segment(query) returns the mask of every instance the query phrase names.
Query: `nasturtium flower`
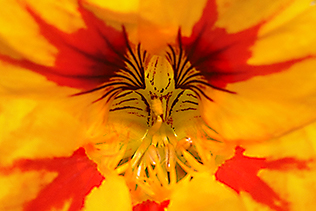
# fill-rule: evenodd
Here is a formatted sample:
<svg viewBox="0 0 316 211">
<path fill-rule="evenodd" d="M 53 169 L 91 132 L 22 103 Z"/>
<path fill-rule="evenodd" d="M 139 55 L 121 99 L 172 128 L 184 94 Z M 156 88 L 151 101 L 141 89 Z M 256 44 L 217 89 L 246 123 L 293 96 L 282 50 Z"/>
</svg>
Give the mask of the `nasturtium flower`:
<svg viewBox="0 0 316 211">
<path fill-rule="evenodd" d="M 314 210 L 316 206 L 316 150 L 316 36 L 314 29 L 316 22 L 316 2 L 309 0 L 268 0 L 264 1 L 244 0 L 200 0 L 196 1 L 158 0 L 153 1 L 119 0 L 115 1 L 85 0 L 36 1 L 32 0 L 3 0 L 0 14 L 0 210 L 13 211 L 54 210 L 87 211 L 104 210 L 133 211 L 156 210 L 162 211 L 195 210 Z"/>
</svg>

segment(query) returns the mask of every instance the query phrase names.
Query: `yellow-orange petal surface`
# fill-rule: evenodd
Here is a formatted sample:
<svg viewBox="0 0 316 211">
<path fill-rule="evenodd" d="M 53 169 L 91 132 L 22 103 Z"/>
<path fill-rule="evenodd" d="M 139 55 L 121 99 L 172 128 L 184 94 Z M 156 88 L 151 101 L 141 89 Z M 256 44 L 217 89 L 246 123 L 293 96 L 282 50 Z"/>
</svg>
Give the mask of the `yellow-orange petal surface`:
<svg viewBox="0 0 316 211">
<path fill-rule="evenodd" d="M 105 210 L 122 211 L 128 211 L 132 210 L 132 203 L 130 198 L 129 191 L 126 185 L 125 181 L 122 177 L 114 176 L 108 176 L 103 182 L 100 187 L 93 189 L 86 199 L 83 211 L 101 211 Z"/>
</svg>

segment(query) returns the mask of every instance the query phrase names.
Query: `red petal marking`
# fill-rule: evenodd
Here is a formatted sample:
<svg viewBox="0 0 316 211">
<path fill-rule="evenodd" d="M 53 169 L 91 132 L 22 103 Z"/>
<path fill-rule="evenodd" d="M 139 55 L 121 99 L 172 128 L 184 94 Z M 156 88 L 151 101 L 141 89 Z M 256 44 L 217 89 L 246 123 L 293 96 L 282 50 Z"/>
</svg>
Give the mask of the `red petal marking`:
<svg viewBox="0 0 316 211">
<path fill-rule="evenodd" d="M 23 171 L 39 170 L 37 171 L 45 170 L 51 172 L 57 172 L 58 176 L 49 184 L 43 188 L 35 199 L 26 203 L 24 207 L 24 211 L 42 210 L 41 211 L 51 210 L 52 208 L 61 209 L 68 200 L 71 200 L 69 211 L 78 211 L 83 207 L 85 198 L 94 187 L 99 187 L 104 179 L 104 177 L 98 172 L 96 164 L 87 157 L 83 148 L 79 148 L 71 157 L 64 157 L 49 159 L 27 160 L 20 160 L 13 165 L 10 169 L 6 169 L 5 172 L 8 173 L 14 169 L 19 169 Z"/>
<path fill-rule="evenodd" d="M 302 60 L 301 59 L 268 65 L 254 66 L 247 64 L 247 60 L 252 56 L 251 49 L 257 39 L 258 30 L 262 27 L 263 22 L 246 30 L 232 34 L 228 34 L 225 29 L 215 27 L 214 24 L 217 19 L 217 8 L 215 0 L 209 0 L 198 23 L 194 26 L 191 37 L 182 37 L 183 48 L 185 49 L 187 56 L 193 66 L 200 70 L 211 85 L 223 88 L 229 83 L 237 82 L 249 79 L 255 76 L 271 74 L 285 70 L 295 63 Z"/>
<path fill-rule="evenodd" d="M 308 164 L 309 161 L 303 161 L 297 160 L 293 158 L 285 158 L 277 160 L 269 161 L 264 158 L 260 158 L 248 157 L 243 155 L 244 149 L 240 147 L 236 147 L 236 151 L 234 157 L 228 160 L 220 166 L 216 173 L 217 180 L 228 186 L 237 192 L 243 191 L 247 192 L 251 195 L 253 199 L 260 203 L 268 205 L 271 208 L 278 211 L 283 211 L 288 210 L 288 202 L 280 198 L 280 196 L 266 183 L 258 176 L 259 171 L 262 169 L 276 170 L 283 171 L 292 169 L 307 170 L 309 169 Z"/>
<path fill-rule="evenodd" d="M 83 8 L 80 0 L 79 1 L 79 10 L 86 25 L 86 28 L 80 29 L 74 33 L 70 34 L 61 31 L 54 26 L 47 23 L 37 14 L 29 8 L 28 10 L 40 28 L 41 34 L 53 45 L 58 49 L 58 53 L 56 57 L 55 65 L 51 67 L 40 65 L 27 60 L 16 60 L 6 56 L 1 56 L 2 59 L 8 62 L 31 70 L 44 75 L 49 80 L 56 82 L 58 84 L 83 89 L 93 88 L 102 83 L 109 81 L 110 77 L 121 67 L 125 66 L 123 59 L 119 57 L 124 55 L 126 49 L 124 33 L 116 30 L 113 28 L 107 25 L 96 17 L 90 12 Z"/>
<path fill-rule="evenodd" d="M 162 211 L 166 210 L 163 208 L 167 208 L 170 202 L 169 200 L 167 201 L 165 201 L 160 204 L 156 203 L 157 202 L 147 200 L 147 201 L 140 203 L 142 204 L 137 204 L 137 205 L 133 207 L 133 211 Z"/>
</svg>

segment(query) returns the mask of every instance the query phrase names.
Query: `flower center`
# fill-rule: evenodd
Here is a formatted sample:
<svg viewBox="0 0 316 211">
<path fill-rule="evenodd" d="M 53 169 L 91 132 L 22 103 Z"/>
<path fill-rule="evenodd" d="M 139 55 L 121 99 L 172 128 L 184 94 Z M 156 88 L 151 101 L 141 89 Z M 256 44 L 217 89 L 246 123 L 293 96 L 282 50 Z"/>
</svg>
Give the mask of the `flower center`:
<svg viewBox="0 0 316 211">
<path fill-rule="evenodd" d="M 214 171 L 216 167 L 216 160 L 217 150 L 222 147 L 220 136 L 211 128 L 206 125 L 200 115 L 199 102 L 203 87 L 190 85 L 190 81 L 199 82 L 204 80 L 182 55 L 178 56 L 172 47 L 173 56 L 151 56 L 150 59 L 140 58 L 136 61 L 144 63 L 131 62 L 126 65 L 132 70 L 134 65 L 141 67 L 138 74 L 136 70 L 129 82 L 137 84 L 137 88 L 125 88 L 121 86 L 119 92 L 106 91 L 114 93 L 111 100 L 105 134 L 101 141 L 96 141 L 92 150 L 88 151 L 90 157 L 97 162 L 101 171 L 115 170 L 119 174 L 124 175 L 132 191 L 139 192 L 133 196 L 144 194 L 156 200 L 164 200 L 172 186 L 183 180 L 192 178 L 199 171 Z M 116 82 L 108 82 L 114 85 L 127 83 L 126 79 Z M 175 61 L 181 69 L 181 71 L 175 71 Z M 123 72 L 117 74 L 125 77 L 129 75 Z M 109 98 L 109 94 L 105 93 L 104 95 Z"/>
</svg>

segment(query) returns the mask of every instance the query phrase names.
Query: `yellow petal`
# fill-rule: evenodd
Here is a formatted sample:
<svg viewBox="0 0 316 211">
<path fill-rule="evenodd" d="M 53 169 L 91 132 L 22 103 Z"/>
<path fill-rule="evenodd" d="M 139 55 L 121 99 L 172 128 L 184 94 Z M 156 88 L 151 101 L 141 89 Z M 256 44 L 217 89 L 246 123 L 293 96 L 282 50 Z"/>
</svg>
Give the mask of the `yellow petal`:
<svg viewBox="0 0 316 211">
<path fill-rule="evenodd" d="M 130 41 L 134 43 L 141 42 L 143 47 L 148 51 L 154 53 L 161 53 L 161 51 L 165 49 L 168 43 L 174 43 L 179 27 L 181 30 L 183 35 L 190 35 L 194 24 L 198 21 L 202 14 L 202 12 L 206 3 L 206 0 L 200 0 L 194 1 L 186 0 L 180 2 L 176 0 L 131 1 L 126 2 L 126 0 L 111 1 L 107 2 L 98 0 L 89 0 L 87 6 L 92 11 L 109 24 L 119 29 L 123 23 L 127 28 Z M 125 6 L 118 7 L 123 4 Z"/>
<path fill-rule="evenodd" d="M 106 210 L 117 211 L 127 211 L 132 210 L 131 201 L 128 188 L 127 187 L 125 181 L 122 177 L 114 176 L 108 176 L 102 183 L 100 187 L 93 189 L 86 199 L 84 207 L 84 211 L 102 211 Z"/>
<path fill-rule="evenodd" d="M 51 0 L 40 1 L 32 0 L 22 0 L 22 2 L 33 9 L 48 23 L 53 25 L 62 30 L 69 33 L 76 31 L 80 28 L 84 27 L 84 23 L 81 18 L 79 11 L 77 10 L 78 6 L 78 0 L 61 0 L 57 1 Z"/>
<path fill-rule="evenodd" d="M 314 27 L 316 24 L 316 5 L 311 5 L 311 1 L 305 0 L 303 1 L 297 0 L 289 7 L 262 27 L 259 32 L 258 39 L 252 50 L 253 52 L 253 56 L 248 62 L 252 64 L 269 64 L 281 61 L 305 57 L 307 56 L 316 55 L 316 36 L 314 36 Z"/>
<path fill-rule="evenodd" d="M 37 62 L 43 64 L 52 64 L 54 60 L 53 55 L 57 50 L 49 44 L 39 33 L 38 28 L 28 12 L 16 1 L 5 0 L 1 2 L 2 6 L 0 10 L 1 17 L 0 20 L 0 53 L 16 58 L 26 58 L 32 61 Z"/>
<path fill-rule="evenodd" d="M 268 205 L 261 204 L 255 201 L 249 194 L 245 192 L 241 192 L 240 194 L 240 198 L 243 202 L 245 206 L 245 210 L 250 211 L 275 211 L 267 206 Z"/>
<path fill-rule="evenodd" d="M 112 1 L 94 0 L 87 0 L 88 3 L 97 5 L 100 7 L 108 9 L 108 10 L 117 12 L 122 13 L 137 13 L 139 8 L 139 5 L 140 1 L 138 0 L 124 0 Z"/>
<path fill-rule="evenodd" d="M 253 156 L 266 157 L 270 159 L 280 159 L 286 157 L 290 157 L 295 158 L 299 160 L 308 160 L 316 158 L 316 122 L 315 122 L 296 130 L 281 137 L 270 140 L 259 144 L 253 145 L 245 145 L 247 150 L 246 153 L 249 156 Z"/>
<path fill-rule="evenodd" d="M 178 29 L 181 28 L 182 34 L 187 36 L 191 34 L 193 26 L 200 18 L 202 14 L 206 1 L 202 0 L 193 1 L 187 0 L 179 2 L 180 1 L 174 0 L 170 1 L 166 0 L 156 0 L 154 1 L 142 1 L 140 5 L 140 10 L 141 18 L 144 20 L 138 23 L 138 32 L 139 33 L 135 34 L 148 50 L 154 51 L 156 49 L 161 49 L 166 47 L 166 43 L 174 43 L 176 38 Z"/>
<path fill-rule="evenodd" d="M 315 199 L 316 191 L 316 183 L 315 179 L 316 175 L 315 166 L 312 170 L 300 171 L 290 171 L 286 172 L 272 171 L 266 171 L 262 172 L 262 177 L 282 198 L 286 199 L 289 203 L 289 210 L 293 211 L 308 210 L 312 210 L 316 209 Z"/>
<path fill-rule="evenodd" d="M 314 122 L 309 125 L 296 130 L 281 137 L 260 143 L 255 144 L 243 145 L 246 149 L 245 153 L 247 156 L 254 157 L 266 158 L 268 162 L 274 162 L 278 165 L 281 164 L 278 168 L 271 168 L 260 170 L 259 177 L 273 189 L 281 199 L 288 203 L 289 210 L 295 210 L 296 211 L 310 209 L 315 209 L 314 197 L 316 193 L 316 170 L 315 166 L 316 150 L 316 138 L 315 140 L 316 123 Z M 255 210 L 258 205 L 247 193 L 241 193 L 241 197 L 249 210 Z M 287 164 L 284 162 L 287 158 L 290 162 Z M 282 161 L 285 163 L 282 169 L 282 167 Z M 268 206 L 266 209 L 269 210 Z"/>
<path fill-rule="evenodd" d="M 50 183 L 57 175 L 54 173 L 49 173 L 42 171 L 32 171 L 26 172 L 16 171 L 11 174 L 7 175 L 0 173 L 0 211 L 22 211 L 25 202 L 29 201 L 35 198 L 43 186 Z"/>
<path fill-rule="evenodd" d="M 69 156 L 79 147 L 83 144 L 88 136 L 85 130 L 88 127 L 79 118 L 77 108 L 81 113 L 84 107 L 93 100 L 85 98 L 85 104 L 79 101 L 83 99 L 77 99 L 69 98 L 69 95 L 74 93 L 75 90 L 65 87 L 60 87 L 53 83 L 48 81 L 44 77 L 33 72 L 3 64 L 1 65 L 0 94 L 0 158 L 2 165 L 8 165 L 14 160 L 20 158 L 38 158 L 58 156 Z"/>
<path fill-rule="evenodd" d="M 245 210 L 243 203 L 239 198 L 237 193 L 233 191 L 233 190 L 218 182 L 210 175 L 201 173 L 199 176 L 195 177 L 192 181 L 182 184 L 176 189 L 171 197 L 170 203 L 168 211 L 184 211 L 201 210 L 205 211 L 218 210 Z"/>
<path fill-rule="evenodd" d="M 241 0 L 216 0 L 218 7 L 218 20 L 216 26 L 226 29 L 229 33 L 234 33 L 251 27 L 263 21 L 266 21 L 270 16 L 275 14 L 291 3 L 291 0 L 267 0 L 263 1 L 249 0 L 245 1 Z"/>
<path fill-rule="evenodd" d="M 206 100 L 202 101 L 202 115 L 208 124 L 227 140 L 241 141 L 252 140 L 265 140 L 273 137 L 277 137 L 289 131 L 307 124 L 316 119 L 316 88 L 315 84 L 316 76 L 314 68 L 316 64 L 316 59 L 310 59 L 294 65 L 287 71 L 260 77 L 256 77 L 246 81 L 229 85 L 227 89 L 235 92 L 238 94 L 228 94 L 221 92 L 215 92 L 210 93 L 214 102 Z"/>
</svg>

